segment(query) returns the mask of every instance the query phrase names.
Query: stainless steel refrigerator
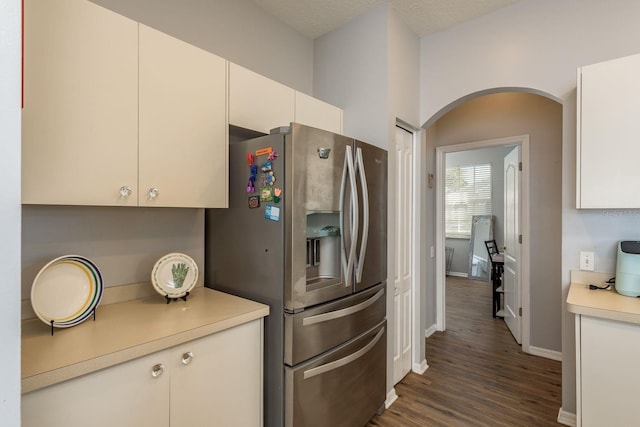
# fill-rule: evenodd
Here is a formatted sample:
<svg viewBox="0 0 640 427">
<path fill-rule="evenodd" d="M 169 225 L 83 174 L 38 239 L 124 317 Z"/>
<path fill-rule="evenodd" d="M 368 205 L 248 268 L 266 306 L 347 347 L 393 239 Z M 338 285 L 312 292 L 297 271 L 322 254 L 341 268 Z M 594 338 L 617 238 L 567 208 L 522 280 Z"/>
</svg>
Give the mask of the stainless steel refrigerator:
<svg viewBox="0 0 640 427">
<path fill-rule="evenodd" d="M 270 305 L 270 314 L 265 321 L 264 409 L 266 427 L 314 426 L 361 427 L 384 405 L 386 391 L 386 326 L 387 152 L 371 145 L 340 135 L 293 123 L 265 136 L 230 143 L 229 208 L 206 210 L 205 285 Z"/>
</svg>

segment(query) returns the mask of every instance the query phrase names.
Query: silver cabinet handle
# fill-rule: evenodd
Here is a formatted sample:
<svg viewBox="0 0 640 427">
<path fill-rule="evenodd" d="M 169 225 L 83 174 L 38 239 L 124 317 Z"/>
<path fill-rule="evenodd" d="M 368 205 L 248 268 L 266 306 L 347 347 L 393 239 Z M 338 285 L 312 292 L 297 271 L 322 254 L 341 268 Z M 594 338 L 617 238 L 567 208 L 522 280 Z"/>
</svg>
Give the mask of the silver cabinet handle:
<svg viewBox="0 0 640 427">
<path fill-rule="evenodd" d="M 190 350 L 189 352 L 185 352 L 182 356 L 182 357 L 181 361 L 183 365 L 187 365 L 191 363 L 194 357 L 193 353 Z"/>
<path fill-rule="evenodd" d="M 152 377 L 156 378 L 160 376 L 164 371 L 164 365 L 162 364 L 157 364 L 152 367 L 151 372 Z"/>
<path fill-rule="evenodd" d="M 127 186 L 122 186 L 119 190 L 120 197 L 125 199 L 129 197 L 132 193 L 132 191 L 131 187 Z"/>
<path fill-rule="evenodd" d="M 156 199 L 159 195 L 160 194 L 158 189 L 154 187 L 153 187 L 148 190 L 148 197 L 151 199 Z"/>
</svg>

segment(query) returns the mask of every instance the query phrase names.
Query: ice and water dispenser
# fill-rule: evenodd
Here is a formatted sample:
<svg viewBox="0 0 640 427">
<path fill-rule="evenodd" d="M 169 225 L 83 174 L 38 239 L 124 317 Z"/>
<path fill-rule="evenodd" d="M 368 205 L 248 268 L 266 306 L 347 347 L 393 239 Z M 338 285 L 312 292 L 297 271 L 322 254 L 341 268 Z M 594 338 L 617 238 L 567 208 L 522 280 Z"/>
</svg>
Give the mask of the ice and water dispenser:
<svg viewBox="0 0 640 427">
<path fill-rule="evenodd" d="M 341 232 L 339 224 L 340 221 L 339 214 L 335 212 L 328 213 L 307 213 L 307 220 L 306 261 L 307 279 L 308 283 L 318 281 L 324 279 L 340 279 L 340 240 Z"/>
</svg>

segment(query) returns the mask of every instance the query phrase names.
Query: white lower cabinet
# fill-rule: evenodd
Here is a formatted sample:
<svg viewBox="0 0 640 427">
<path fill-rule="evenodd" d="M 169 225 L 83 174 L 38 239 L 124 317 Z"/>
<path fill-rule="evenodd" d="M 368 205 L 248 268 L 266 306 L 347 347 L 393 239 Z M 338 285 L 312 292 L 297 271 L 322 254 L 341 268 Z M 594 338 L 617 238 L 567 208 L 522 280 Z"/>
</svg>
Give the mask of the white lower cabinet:
<svg viewBox="0 0 640 427">
<path fill-rule="evenodd" d="M 577 425 L 582 427 L 595 426 L 627 426 L 638 425 L 638 414 L 637 407 L 640 394 L 640 376 L 638 369 L 638 356 L 640 352 L 640 325 L 632 323 L 604 319 L 583 315 L 576 315 L 576 330 L 577 346 L 576 350 L 577 374 Z"/>
<path fill-rule="evenodd" d="M 90 425 L 94 427 L 153 426 L 193 427 L 204 426 L 246 427 L 262 425 L 262 320 L 260 319 L 111 367 L 26 394 L 22 396 L 22 426 L 54 427 L 59 426 L 69 427 Z"/>
</svg>

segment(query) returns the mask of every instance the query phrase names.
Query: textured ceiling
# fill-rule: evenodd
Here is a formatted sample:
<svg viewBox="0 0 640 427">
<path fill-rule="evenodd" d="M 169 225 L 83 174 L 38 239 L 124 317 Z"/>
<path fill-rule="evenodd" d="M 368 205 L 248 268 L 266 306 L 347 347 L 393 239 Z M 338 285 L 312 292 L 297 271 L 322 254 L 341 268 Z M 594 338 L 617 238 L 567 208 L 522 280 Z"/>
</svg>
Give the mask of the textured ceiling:
<svg viewBox="0 0 640 427">
<path fill-rule="evenodd" d="M 313 39 L 340 27 L 360 15 L 382 4 L 388 3 L 395 9 L 403 21 L 419 36 L 424 36 L 445 29 L 495 10 L 515 3 L 520 0 L 363 0 L 251 0 L 268 12 L 303 34 Z"/>
</svg>

